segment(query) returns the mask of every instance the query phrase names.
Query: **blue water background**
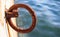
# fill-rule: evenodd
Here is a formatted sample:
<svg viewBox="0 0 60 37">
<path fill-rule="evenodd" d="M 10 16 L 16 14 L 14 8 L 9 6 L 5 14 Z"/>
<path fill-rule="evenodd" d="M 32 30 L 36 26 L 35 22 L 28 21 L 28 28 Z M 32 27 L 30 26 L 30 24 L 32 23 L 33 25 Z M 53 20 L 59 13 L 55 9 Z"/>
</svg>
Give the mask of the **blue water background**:
<svg viewBox="0 0 60 37">
<path fill-rule="evenodd" d="M 37 23 L 35 28 L 32 32 L 24 34 L 23 33 L 23 37 L 60 37 L 60 0 L 15 0 L 15 4 L 22 3 L 29 5 L 35 12 L 37 17 Z M 18 36 L 21 37 L 21 35 Z M 22 17 L 25 18 L 27 17 Z M 26 19 L 22 20 L 23 21 Z M 27 18 L 29 18 L 28 16 Z M 25 23 L 27 24 L 27 22 Z M 19 34 L 21 34 L 20 32 Z M 23 14 L 22 13 L 22 15 L 23 15 Z M 27 16 L 27 15 L 26 14 L 26 16 Z M 28 21 L 28 23 L 29 23 L 29 22 Z M 28 26 L 29 25 L 27 25 L 27 26 Z"/>
</svg>

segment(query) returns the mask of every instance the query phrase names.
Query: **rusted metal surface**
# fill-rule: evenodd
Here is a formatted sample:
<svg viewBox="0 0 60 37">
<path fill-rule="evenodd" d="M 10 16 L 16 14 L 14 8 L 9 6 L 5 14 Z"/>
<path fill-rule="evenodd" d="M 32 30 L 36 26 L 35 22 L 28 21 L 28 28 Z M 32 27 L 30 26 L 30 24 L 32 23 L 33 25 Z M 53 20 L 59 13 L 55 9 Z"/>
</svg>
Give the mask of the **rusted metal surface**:
<svg viewBox="0 0 60 37">
<path fill-rule="evenodd" d="M 9 24 L 12 28 L 18 32 L 23 33 L 29 33 L 30 32 L 35 28 L 36 24 L 36 17 L 35 13 L 28 5 L 22 4 L 16 4 L 12 6 L 11 6 L 8 11 L 8 13 L 6 13 L 6 18 Z M 14 11 L 12 10 L 17 10 L 19 8 L 24 8 L 28 10 L 32 17 L 32 22 L 31 26 L 27 29 L 25 29 L 23 30 L 18 27 L 14 25 L 11 19 L 13 17 L 18 17 L 18 11 Z M 10 11 L 10 15 L 9 13 Z"/>
<path fill-rule="evenodd" d="M 17 32 L 13 29 L 11 27 L 8 22 L 4 25 L 7 25 L 8 29 L 8 33 L 9 37 L 18 37 L 18 36 Z M 5 6 L 4 5 L 5 9 L 4 12 L 5 14 L 5 10 L 10 8 L 14 3 L 14 0 L 5 0 L 5 3 L 4 2 Z M 14 24 L 16 22 L 15 18 L 14 20 L 13 18 Z M 4 0 L 1 0 L 3 1 L 4 1 Z"/>
</svg>

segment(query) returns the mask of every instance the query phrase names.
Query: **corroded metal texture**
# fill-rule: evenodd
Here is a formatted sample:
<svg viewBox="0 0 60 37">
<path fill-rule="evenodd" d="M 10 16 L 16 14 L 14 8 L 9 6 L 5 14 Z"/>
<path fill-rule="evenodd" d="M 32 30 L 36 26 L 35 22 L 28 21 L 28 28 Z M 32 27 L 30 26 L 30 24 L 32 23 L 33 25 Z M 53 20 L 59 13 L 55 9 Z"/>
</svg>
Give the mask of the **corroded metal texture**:
<svg viewBox="0 0 60 37">
<path fill-rule="evenodd" d="M 29 33 L 30 32 L 35 28 L 36 24 L 36 17 L 35 13 L 28 5 L 22 4 L 16 4 L 12 6 L 11 6 L 6 14 L 6 18 L 9 23 L 9 24 L 12 28 L 18 32 L 23 33 Z M 28 10 L 32 17 L 32 22 L 31 26 L 27 29 L 25 29 L 23 30 L 18 27 L 14 25 L 11 19 L 13 17 L 18 17 L 18 11 L 14 11 L 12 10 L 17 10 L 19 8 L 24 8 Z M 10 15 L 9 13 L 10 11 Z"/>
</svg>

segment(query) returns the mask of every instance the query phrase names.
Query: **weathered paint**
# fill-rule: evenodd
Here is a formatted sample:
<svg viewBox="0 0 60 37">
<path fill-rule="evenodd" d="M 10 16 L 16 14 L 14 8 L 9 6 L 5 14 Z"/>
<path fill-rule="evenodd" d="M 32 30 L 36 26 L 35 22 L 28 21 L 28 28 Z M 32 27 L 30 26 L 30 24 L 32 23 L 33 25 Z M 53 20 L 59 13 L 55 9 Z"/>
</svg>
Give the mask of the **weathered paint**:
<svg viewBox="0 0 60 37">
<path fill-rule="evenodd" d="M 0 37 L 17 37 L 17 32 L 12 29 L 6 22 L 5 17 L 5 9 L 10 9 L 8 8 L 14 4 L 14 0 L 0 0 Z M 13 20 L 15 21 L 14 18 Z"/>
</svg>

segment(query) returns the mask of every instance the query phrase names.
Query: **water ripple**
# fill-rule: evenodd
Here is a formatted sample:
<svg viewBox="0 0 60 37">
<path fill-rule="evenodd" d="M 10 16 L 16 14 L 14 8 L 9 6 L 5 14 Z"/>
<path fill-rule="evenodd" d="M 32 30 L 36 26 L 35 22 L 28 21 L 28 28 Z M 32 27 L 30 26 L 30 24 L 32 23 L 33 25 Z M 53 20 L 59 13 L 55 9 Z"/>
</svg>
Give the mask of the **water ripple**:
<svg viewBox="0 0 60 37">
<path fill-rule="evenodd" d="M 22 1 L 18 0 L 15 0 L 15 3 L 21 3 L 28 4 L 32 9 L 33 7 L 34 12 L 35 11 L 37 18 L 37 25 L 35 29 L 30 33 L 27 33 L 27 37 L 60 37 L 60 0 L 20 0 Z M 28 16 L 28 18 L 29 18 L 29 17 Z M 23 20 L 22 19 L 22 21 L 23 21 Z M 27 26 L 28 26 L 28 25 L 27 24 Z"/>
</svg>

